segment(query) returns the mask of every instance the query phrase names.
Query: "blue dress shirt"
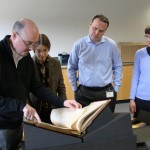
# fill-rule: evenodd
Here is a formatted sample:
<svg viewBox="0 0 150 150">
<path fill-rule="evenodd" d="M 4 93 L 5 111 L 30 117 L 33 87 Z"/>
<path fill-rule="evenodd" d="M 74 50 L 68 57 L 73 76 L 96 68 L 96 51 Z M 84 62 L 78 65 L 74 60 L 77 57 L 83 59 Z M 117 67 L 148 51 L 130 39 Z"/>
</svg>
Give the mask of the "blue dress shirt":
<svg viewBox="0 0 150 150">
<path fill-rule="evenodd" d="M 118 91 L 120 84 L 121 86 L 122 70 L 122 63 L 119 51 L 117 46 L 115 42 L 111 39 L 107 37 L 103 36 L 100 42 L 96 43 L 96 44 L 91 41 L 90 37 L 86 36 L 76 42 L 75 43 L 72 49 L 68 62 L 68 67 L 67 69 L 70 82 L 71 82 L 73 91 L 77 91 L 77 85 L 80 84 L 90 87 L 103 87 L 109 84 L 110 83 L 114 83 L 114 87 L 116 92 Z"/>
</svg>

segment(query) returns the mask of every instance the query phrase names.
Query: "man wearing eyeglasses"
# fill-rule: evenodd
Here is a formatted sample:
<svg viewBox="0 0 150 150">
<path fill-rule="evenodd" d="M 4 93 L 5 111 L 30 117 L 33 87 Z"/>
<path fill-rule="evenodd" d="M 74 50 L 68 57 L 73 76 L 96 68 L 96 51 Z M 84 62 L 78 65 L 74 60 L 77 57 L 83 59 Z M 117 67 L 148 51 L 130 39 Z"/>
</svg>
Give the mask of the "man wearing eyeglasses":
<svg viewBox="0 0 150 150">
<path fill-rule="evenodd" d="M 35 109 L 30 106 L 27 102 L 29 91 L 33 93 L 38 97 L 45 100 L 50 103 L 58 107 L 69 107 L 73 109 L 79 108 L 82 106 L 74 100 L 65 100 L 62 98 L 52 95 L 40 82 L 36 74 L 33 61 L 29 53 L 29 51 L 35 47 L 39 37 L 39 32 L 38 28 L 35 23 L 31 20 L 27 18 L 24 18 L 17 21 L 13 26 L 12 35 L 7 35 L 4 39 L 0 41 L 0 150 L 17 150 L 20 146 L 20 142 L 22 138 L 22 130 L 23 132 L 22 126 L 23 116 L 30 120 L 36 120 L 39 122 L 41 121 L 39 116 L 35 110 Z"/>
</svg>

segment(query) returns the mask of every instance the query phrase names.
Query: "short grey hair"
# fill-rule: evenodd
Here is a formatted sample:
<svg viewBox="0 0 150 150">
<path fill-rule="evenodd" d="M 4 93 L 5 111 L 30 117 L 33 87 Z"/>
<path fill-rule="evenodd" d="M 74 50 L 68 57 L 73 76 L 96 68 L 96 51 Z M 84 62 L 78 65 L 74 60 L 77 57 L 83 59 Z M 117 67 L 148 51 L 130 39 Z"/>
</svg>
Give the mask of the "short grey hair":
<svg viewBox="0 0 150 150">
<path fill-rule="evenodd" d="M 13 29 L 12 30 L 16 32 L 20 32 L 24 27 L 25 25 L 23 21 L 18 20 L 18 22 L 17 20 L 13 26 Z"/>
</svg>

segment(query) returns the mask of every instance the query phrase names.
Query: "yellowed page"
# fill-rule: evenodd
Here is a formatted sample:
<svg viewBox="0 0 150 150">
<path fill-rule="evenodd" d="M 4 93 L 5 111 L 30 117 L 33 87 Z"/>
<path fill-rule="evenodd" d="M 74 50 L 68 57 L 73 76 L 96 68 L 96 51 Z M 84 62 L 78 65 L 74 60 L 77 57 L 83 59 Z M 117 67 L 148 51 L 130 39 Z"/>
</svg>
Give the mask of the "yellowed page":
<svg viewBox="0 0 150 150">
<path fill-rule="evenodd" d="M 63 127 L 79 131 L 79 132 L 83 132 L 86 128 L 88 126 L 89 126 L 94 119 L 103 108 L 108 104 L 110 100 L 103 100 L 105 101 L 100 101 L 94 102 L 87 106 L 81 109 L 78 109 L 75 111 L 68 108 L 63 108 L 53 109 L 50 117 L 53 124 L 60 127 Z"/>
<path fill-rule="evenodd" d="M 50 116 L 52 123 L 57 126 L 61 127 L 65 127 L 71 129 L 72 129 L 72 124 L 74 124 L 82 115 L 84 111 L 84 109 L 80 109 L 72 110 L 69 108 L 59 108 L 57 109 L 53 109 Z"/>
<path fill-rule="evenodd" d="M 80 130 L 80 132 L 85 131 L 83 130 L 87 130 L 86 129 L 93 121 L 100 113 L 102 110 L 103 112 L 103 110 L 107 105 L 110 101 L 108 100 L 100 106 L 99 107 L 98 109 L 97 109 L 89 115 L 85 116 L 85 117 L 82 121 L 79 121 L 80 122 L 78 125 L 78 122 L 77 123 L 76 127 L 77 126 L 81 126 L 79 125 L 81 123 L 82 124 L 82 126 Z"/>
<path fill-rule="evenodd" d="M 71 128 L 76 128 L 77 130 L 81 132 L 86 129 L 86 127 L 90 125 L 91 123 L 95 118 L 103 109 L 109 102 L 111 100 L 106 100 L 102 101 L 99 101 L 93 102 L 89 105 L 85 107 L 84 106 L 84 111 L 82 115 L 73 126 L 76 126 Z"/>
</svg>

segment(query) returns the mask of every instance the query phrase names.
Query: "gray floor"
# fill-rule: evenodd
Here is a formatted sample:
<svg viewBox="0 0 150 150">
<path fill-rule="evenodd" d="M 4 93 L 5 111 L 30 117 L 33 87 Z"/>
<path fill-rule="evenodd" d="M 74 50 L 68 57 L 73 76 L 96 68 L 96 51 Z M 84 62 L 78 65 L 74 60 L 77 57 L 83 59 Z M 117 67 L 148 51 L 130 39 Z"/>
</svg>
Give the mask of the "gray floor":
<svg viewBox="0 0 150 150">
<path fill-rule="evenodd" d="M 126 103 L 122 103 L 116 104 L 115 112 L 129 112 L 129 103 L 128 102 Z"/>
<path fill-rule="evenodd" d="M 125 112 L 130 113 L 129 110 L 129 102 L 125 103 L 122 103 L 116 104 L 115 112 L 118 113 Z M 131 115 L 131 119 L 133 117 L 132 113 Z"/>
<path fill-rule="evenodd" d="M 149 126 L 145 126 L 147 127 L 144 127 L 137 129 L 133 129 L 134 134 L 138 135 L 137 136 L 137 143 L 139 143 L 144 140 L 149 140 L 150 135 L 149 131 L 150 133 L 150 130 L 149 129 L 147 130 L 148 129 L 146 128 L 150 128 Z M 126 103 L 120 103 L 116 105 L 115 112 L 117 113 L 126 112 L 130 113 L 129 110 L 129 103 L 128 102 Z M 142 145 L 138 145 L 137 148 L 137 150 L 146 150 L 146 147 Z M 132 114 L 131 117 L 132 119 Z"/>
</svg>

